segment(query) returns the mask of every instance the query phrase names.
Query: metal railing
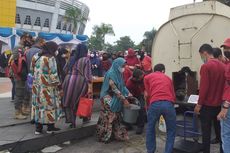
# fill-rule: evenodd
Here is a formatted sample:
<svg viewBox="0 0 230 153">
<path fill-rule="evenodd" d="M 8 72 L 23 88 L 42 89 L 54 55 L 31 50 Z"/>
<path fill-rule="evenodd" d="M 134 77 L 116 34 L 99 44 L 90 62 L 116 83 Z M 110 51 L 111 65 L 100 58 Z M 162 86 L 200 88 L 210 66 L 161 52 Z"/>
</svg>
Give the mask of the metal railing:
<svg viewBox="0 0 230 153">
<path fill-rule="evenodd" d="M 23 0 L 26 1 L 33 2 L 46 5 L 51 6 L 55 6 L 56 2 L 56 0 Z"/>
<path fill-rule="evenodd" d="M 71 7 L 73 6 L 79 8 L 81 11 L 82 9 L 82 15 L 87 18 L 88 18 L 89 12 L 89 8 L 84 4 L 76 0 L 62 0 L 60 4 L 60 8 L 64 10 L 66 10 Z"/>
<path fill-rule="evenodd" d="M 82 11 L 82 15 L 87 18 L 88 18 L 89 12 L 89 8 L 83 3 L 77 0 L 60 0 L 60 8 L 64 10 L 66 10 L 71 7 L 73 6 L 78 8 Z M 52 6 L 54 7 L 57 1 L 58 0 L 23 0 L 25 1 L 32 2 L 40 4 L 49 5 L 47 6 Z"/>
</svg>

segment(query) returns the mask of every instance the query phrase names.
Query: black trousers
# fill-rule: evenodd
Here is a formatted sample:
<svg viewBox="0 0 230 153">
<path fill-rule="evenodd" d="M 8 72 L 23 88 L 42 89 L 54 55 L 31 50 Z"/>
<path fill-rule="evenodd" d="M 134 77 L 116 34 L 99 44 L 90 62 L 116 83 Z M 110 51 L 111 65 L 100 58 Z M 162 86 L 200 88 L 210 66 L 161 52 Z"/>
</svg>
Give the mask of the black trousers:
<svg viewBox="0 0 230 153">
<path fill-rule="evenodd" d="M 144 128 L 145 122 L 146 118 L 145 120 L 146 114 L 145 105 L 145 101 L 144 96 L 138 96 L 140 97 L 135 97 L 139 100 L 141 109 L 139 111 L 139 115 L 137 119 L 137 126 L 140 128 Z"/>
<path fill-rule="evenodd" d="M 201 125 L 202 131 L 202 135 L 203 149 L 204 149 L 203 153 L 210 153 L 210 148 L 211 134 L 212 124 L 214 121 L 216 128 L 215 133 L 216 131 L 217 136 L 220 135 L 220 123 L 217 119 L 217 116 L 221 110 L 221 107 L 220 107 L 202 106 L 200 113 Z M 220 153 L 223 153 L 222 147 L 222 143 L 220 143 Z"/>
<path fill-rule="evenodd" d="M 221 140 L 220 129 L 220 121 L 216 120 L 212 122 L 214 123 L 213 124 L 215 132 L 215 137 L 216 135 L 215 139 L 220 141 Z"/>
</svg>

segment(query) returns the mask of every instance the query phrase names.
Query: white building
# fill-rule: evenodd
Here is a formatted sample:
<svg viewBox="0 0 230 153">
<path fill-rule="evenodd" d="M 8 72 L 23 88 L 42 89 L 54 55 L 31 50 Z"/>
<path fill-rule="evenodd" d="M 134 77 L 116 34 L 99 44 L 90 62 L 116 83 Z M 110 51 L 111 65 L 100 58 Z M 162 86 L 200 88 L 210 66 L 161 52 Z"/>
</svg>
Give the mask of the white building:
<svg viewBox="0 0 230 153">
<path fill-rule="evenodd" d="M 78 8 L 82 11 L 82 15 L 86 18 L 88 18 L 89 14 L 89 8 L 83 3 L 76 0 L 17 0 L 16 22 L 16 28 L 18 28 L 33 31 L 41 32 L 41 31 L 45 32 L 64 33 L 71 33 L 73 29 L 73 24 L 65 21 L 64 18 L 65 12 L 68 8 L 73 6 L 74 7 Z M 85 29 L 86 21 L 84 24 L 78 23 L 77 35 L 78 34 L 83 34 L 83 33 Z"/>
</svg>

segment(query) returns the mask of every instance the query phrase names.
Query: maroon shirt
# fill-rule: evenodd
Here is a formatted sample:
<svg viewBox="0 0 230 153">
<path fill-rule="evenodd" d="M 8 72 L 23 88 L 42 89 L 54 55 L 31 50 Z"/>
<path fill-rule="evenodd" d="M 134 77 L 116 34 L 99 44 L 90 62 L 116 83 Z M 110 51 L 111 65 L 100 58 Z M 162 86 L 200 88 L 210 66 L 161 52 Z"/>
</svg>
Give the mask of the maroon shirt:
<svg viewBox="0 0 230 153">
<path fill-rule="evenodd" d="M 225 81 L 225 75 L 224 77 L 225 71 L 225 65 L 216 59 L 211 59 L 206 63 L 201 66 L 200 75 L 200 81 L 199 98 L 198 103 L 199 105 L 210 106 L 220 106 L 222 103 L 222 98 Z"/>
<path fill-rule="evenodd" d="M 226 101 L 230 102 L 230 63 L 229 61 L 226 65 L 225 78 L 226 79 L 225 84 L 224 92 L 223 96 L 223 100 Z"/>
<path fill-rule="evenodd" d="M 144 94 L 144 85 L 143 81 L 137 82 L 136 82 L 130 78 L 129 78 L 127 82 L 126 81 L 126 86 L 127 88 L 134 97 L 138 97 Z"/>
<path fill-rule="evenodd" d="M 146 76 L 145 75 L 144 82 L 145 89 L 147 93 L 149 98 L 148 103 L 150 104 L 159 101 L 161 101 L 165 100 L 166 101 L 175 102 L 176 98 L 175 99 L 175 94 L 173 84 L 171 79 L 163 73 L 161 72 L 155 72 L 150 74 Z"/>
</svg>

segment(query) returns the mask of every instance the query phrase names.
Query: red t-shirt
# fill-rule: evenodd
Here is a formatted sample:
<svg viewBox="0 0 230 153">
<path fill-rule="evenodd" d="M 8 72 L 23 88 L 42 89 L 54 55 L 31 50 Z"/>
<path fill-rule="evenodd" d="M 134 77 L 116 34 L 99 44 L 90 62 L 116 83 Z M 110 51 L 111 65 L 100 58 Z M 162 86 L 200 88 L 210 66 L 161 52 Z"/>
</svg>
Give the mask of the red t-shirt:
<svg viewBox="0 0 230 153">
<path fill-rule="evenodd" d="M 123 77 L 125 84 L 127 83 L 128 79 L 132 76 L 132 72 L 126 64 L 125 69 L 125 71 L 123 73 Z"/>
<path fill-rule="evenodd" d="M 144 71 L 148 71 L 147 72 L 152 70 L 152 68 L 151 57 L 147 56 L 145 56 L 141 63 L 142 68 Z"/>
<path fill-rule="evenodd" d="M 130 78 L 129 78 L 126 84 L 127 89 L 128 89 L 133 96 L 136 97 L 140 96 L 144 94 L 144 85 L 143 81 L 141 82 L 136 82 L 134 81 Z"/>
<path fill-rule="evenodd" d="M 225 74 L 225 80 L 226 78 L 224 92 L 223 96 L 223 100 L 226 101 L 230 102 L 230 63 L 229 61 L 226 65 Z"/>
<path fill-rule="evenodd" d="M 200 82 L 199 97 L 198 104 L 208 106 L 220 106 L 222 103 L 222 98 L 225 81 L 225 75 L 224 77 L 225 71 L 225 65 L 216 59 L 211 59 L 206 63 L 201 66 L 200 75 Z"/>
<path fill-rule="evenodd" d="M 145 75 L 144 82 L 145 89 L 147 93 L 149 98 L 148 103 L 150 104 L 159 101 L 161 101 L 165 100 L 166 101 L 175 102 L 176 98 L 175 99 L 175 94 L 173 84 L 171 79 L 163 73 L 161 72 L 155 72 L 150 74 L 146 76 Z"/>
</svg>

